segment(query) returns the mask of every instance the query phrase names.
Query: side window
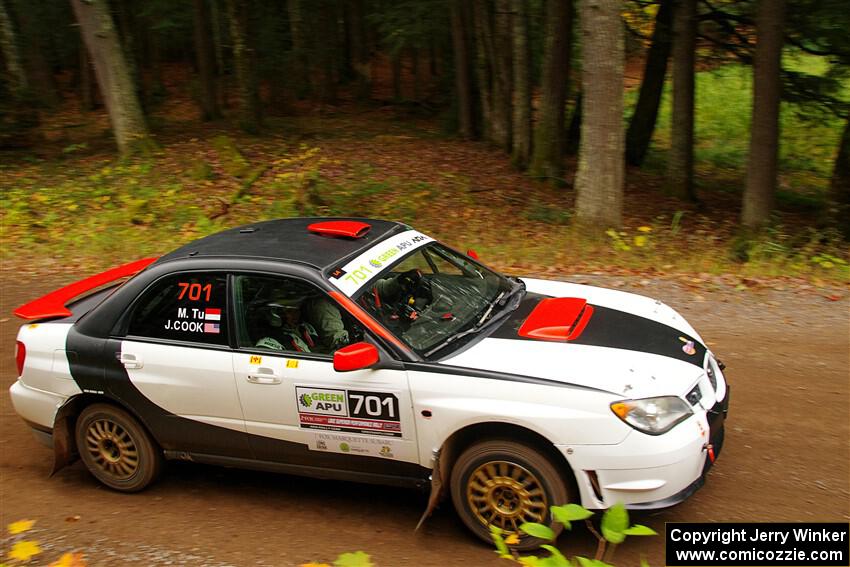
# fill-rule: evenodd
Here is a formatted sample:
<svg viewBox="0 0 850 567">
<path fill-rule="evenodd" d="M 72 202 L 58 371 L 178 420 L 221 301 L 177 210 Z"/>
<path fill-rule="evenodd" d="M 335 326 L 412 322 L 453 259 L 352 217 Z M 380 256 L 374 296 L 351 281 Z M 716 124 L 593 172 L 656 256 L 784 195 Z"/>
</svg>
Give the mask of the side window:
<svg viewBox="0 0 850 567">
<path fill-rule="evenodd" d="M 227 279 L 225 274 L 205 273 L 194 274 L 187 273 L 167 277 L 159 281 L 143 295 L 133 312 L 128 330 L 128 335 L 222 345 L 228 344 L 227 333 Z"/>
<path fill-rule="evenodd" d="M 253 275 L 238 275 L 234 278 L 238 344 L 240 348 L 257 348 L 275 351 L 329 354 L 342 347 L 363 339 L 363 329 L 349 314 L 342 309 L 321 290 L 313 285 L 293 278 Z"/>
</svg>

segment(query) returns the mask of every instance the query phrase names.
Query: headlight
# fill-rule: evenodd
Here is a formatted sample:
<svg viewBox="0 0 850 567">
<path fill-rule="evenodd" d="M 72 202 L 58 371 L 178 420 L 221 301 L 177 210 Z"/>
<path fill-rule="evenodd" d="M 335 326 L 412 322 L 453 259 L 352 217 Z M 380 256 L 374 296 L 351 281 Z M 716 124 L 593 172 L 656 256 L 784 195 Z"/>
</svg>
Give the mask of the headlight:
<svg viewBox="0 0 850 567">
<path fill-rule="evenodd" d="M 681 398 L 673 396 L 665 396 L 663 397 L 649 398 L 634 400 L 626 400 L 615 402 L 610 405 L 612 411 L 627 424 L 640 431 L 652 435 L 661 435 L 692 415 L 692 410 Z"/>
</svg>

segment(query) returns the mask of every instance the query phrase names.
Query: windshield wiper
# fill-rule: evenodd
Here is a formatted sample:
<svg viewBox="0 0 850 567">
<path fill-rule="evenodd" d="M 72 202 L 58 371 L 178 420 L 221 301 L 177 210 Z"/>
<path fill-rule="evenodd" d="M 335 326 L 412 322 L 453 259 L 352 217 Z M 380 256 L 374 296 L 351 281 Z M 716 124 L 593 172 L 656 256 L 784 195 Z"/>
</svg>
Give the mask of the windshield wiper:
<svg viewBox="0 0 850 567">
<path fill-rule="evenodd" d="M 457 340 L 476 331 L 480 328 L 477 325 L 473 327 L 464 331 L 451 336 L 446 339 L 434 347 L 430 350 L 424 353 L 424 357 L 427 358 L 436 352 L 440 350 Z"/>
<path fill-rule="evenodd" d="M 475 325 L 466 330 L 450 336 L 425 353 L 423 357 L 428 358 L 433 354 L 459 339 L 464 337 L 479 330 L 486 319 L 498 303 L 506 293 L 506 291 L 502 291 L 490 303 L 482 316 Z"/>
<path fill-rule="evenodd" d="M 507 291 L 502 291 L 490 302 L 487 308 L 483 314 L 474 327 L 475 329 L 479 328 L 482 324 L 488 317 L 491 313 L 497 304 L 499 304 L 500 300 L 506 295 Z"/>
<path fill-rule="evenodd" d="M 504 304 L 519 291 L 525 290 L 525 283 L 517 279 L 515 287 L 509 291 L 505 290 L 499 293 L 489 304 L 483 315 L 473 327 L 449 337 L 428 351 L 424 353 L 424 357 L 428 358 L 433 354 L 459 339 L 480 330 L 487 321 L 489 316 L 497 305 Z"/>
</svg>

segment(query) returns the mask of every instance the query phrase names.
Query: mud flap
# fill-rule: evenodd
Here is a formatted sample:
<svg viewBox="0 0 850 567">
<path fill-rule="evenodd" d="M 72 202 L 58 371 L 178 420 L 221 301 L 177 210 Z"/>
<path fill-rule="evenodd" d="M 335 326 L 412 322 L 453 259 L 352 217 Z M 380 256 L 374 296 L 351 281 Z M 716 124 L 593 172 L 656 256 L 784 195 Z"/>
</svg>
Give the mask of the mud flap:
<svg viewBox="0 0 850 567">
<path fill-rule="evenodd" d="M 442 480 L 446 473 L 441 458 L 441 451 L 436 451 L 434 457 L 434 464 L 431 476 L 431 490 L 427 506 L 420 519 L 414 531 L 418 531 L 425 521 L 430 517 L 434 510 L 442 499 L 444 492 L 444 485 Z"/>
<path fill-rule="evenodd" d="M 53 476 L 57 472 L 66 466 L 76 461 L 78 456 L 74 448 L 74 444 L 72 436 L 70 419 L 68 406 L 59 409 L 53 428 L 53 434 L 54 464 L 49 476 Z"/>
</svg>

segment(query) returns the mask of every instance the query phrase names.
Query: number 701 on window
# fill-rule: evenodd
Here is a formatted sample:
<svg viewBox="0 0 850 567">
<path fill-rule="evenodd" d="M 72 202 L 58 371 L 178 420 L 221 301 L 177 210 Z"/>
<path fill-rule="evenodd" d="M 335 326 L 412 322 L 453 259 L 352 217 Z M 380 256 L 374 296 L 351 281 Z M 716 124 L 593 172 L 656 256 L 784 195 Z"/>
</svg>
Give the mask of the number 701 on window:
<svg viewBox="0 0 850 567">
<path fill-rule="evenodd" d="M 365 265 L 362 265 L 345 276 L 345 280 L 350 281 L 355 284 L 358 284 L 368 279 L 371 274 L 374 272 Z"/>
</svg>

